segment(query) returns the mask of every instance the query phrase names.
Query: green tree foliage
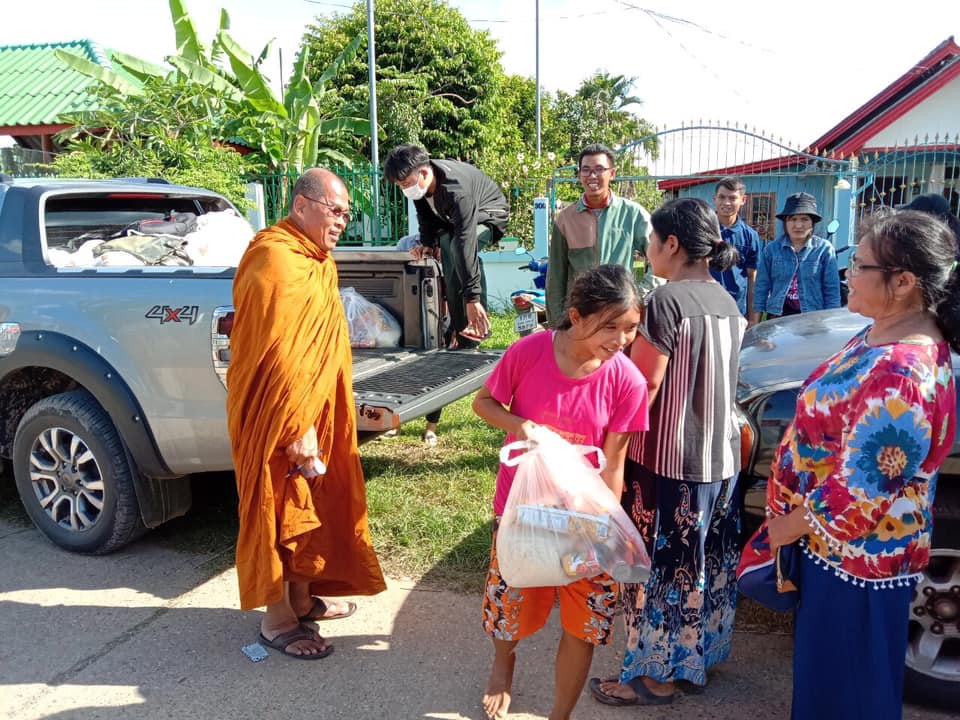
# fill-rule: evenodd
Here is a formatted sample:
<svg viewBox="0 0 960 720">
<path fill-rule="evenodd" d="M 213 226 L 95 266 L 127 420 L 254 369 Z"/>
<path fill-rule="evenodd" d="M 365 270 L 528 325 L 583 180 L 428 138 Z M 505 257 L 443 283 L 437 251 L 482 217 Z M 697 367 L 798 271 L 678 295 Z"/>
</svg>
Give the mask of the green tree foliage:
<svg viewBox="0 0 960 720">
<path fill-rule="evenodd" d="M 655 156 L 658 145 L 654 126 L 634 113 L 632 109 L 643 103 L 640 97 L 632 94 L 635 79 L 599 71 L 583 81 L 575 93 L 571 94 L 560 91 L 553 100 L 551 130 L 565 160 L 565 167 L 574 165 L 581 149 L 588 144 L 601 143 L 615 150 L 647 137 L 642 144 L 646 151 Z M 616 192 L 639 202 L 649 209 L 655 209 L 663 200 L 654 181 L 624 180 L 615 185 Z M 637 153 L 625 152 L 618 154 L 616 162 L 618 177 L 623 178 L 647 175 L 647 169 L 640 164 Z M 575 195 L 580 186 L 564 182 L 558 189 L 558 196 L 566 200 Z M 576 177 L 571 167 L 563 176 L 570 178 Z"/>
<path fill-rule="evenodd" d="M 533 236 L 533 198 L 547 195 L 550 180 L 556 166 L 562 159 L 552 149 L 556 139 L 551 133 L 550 115 L 551 97 L 544 93 L 541 99 L 542 146 L 545 150 L 540 158 L 536 157 L 536 86 L 533 78 L 514 75 L 507 75 L 496 98 L 496 120 L 491 129 L 492 141 L 483 148 L 476 158 L 477 166 L 499 183 L 510 204 L 511 212 L 506 235 L 522 239 L 529 244 Z"/>
<path fill-rule="evenodd" d="M 495 113 L 503 76 L 498 48 L 489 33 L 472 29 L 460 12 L 440 0 L 378 0 L 375 7 L 375 33 L 379 139 L 386 148 L 407 141 L 421 144 L 435 157 L 474 158 L 495 139 Z M 369 98 L 366 35 L 367 26 L 366 3 L 360 0 L 345 14 L 315 19 L 303 38 L 303 50 L 309 52 L 307 75 L 314 76 L 333 61 L 354 36 L 364 35 L 359 54 L 345 64 L 333 82 L 340 113 L 368 117 Z M 368 144 L 356 149 L 369 155 Z"/>
<path fill-rule="evenodd" d="M 311 80 L 306 71 L 309 50 L 302 50 L 281 100 L 277 98 L 259 67 L 267 53 L 266 48 L 256 62 L 223 29 L 217 35 L 217 44 L 228 57 L 233 76 L 243 92 L 234 120 L 225 125 L 226 132 L 239 138 L 258 151 L 266 170 L 277 172 L 299 172 L 317 164 L 319 158 L 350 165 L 352 160 L 342 150 L 351 153 L 350 140 L 356 137 L 370 135 L 369 119 L 326 114 L 321 107 L 328 83 L 342 64 L 354 57 L 360 42 L 359 36 L 351 40 L 339 55 Z"/>
<path fill-rule="evenodd" d="M 627 79 L 622 76 L 611 76 L 604 72 L 598 72 L 583 81 L 577 91 L 571 95 L 562 91 L 558 92 L 554 105 L 556 128 L 564 145 L 564 157 L 574 160 L 583 146 L 592 143 L 602 143 L 612 148 L 617 148 L 655 132 L 655 128 L 646 121 L 632 113 L 628 108 L 641 103 L 640 98 L 628 94 L 631 90 L 634 79 Z"/>
<path fill-rule="evenodd" d="M 204 141 L 197 134 L 206 135 L 206 144 L 237 138 L 256 152 L 247 159 L 250 166 L 262 172 L 298 172 L 317 163 L 319 158 L 349 164 L 352 147 L 349 139 L 358 134 L 369 136 L 369 120 L 326 113 L 321 109 L 327 84 L 343 62 L 355 55 L 360 39 L 348 40 L 339 56 L 334 58 L 311 79 L 305 74 L 307 51 L 301 54 L 281 99 L 276 96 L 261 67 L 270 54 L 270 43 L 256 56 L 241 47 L 229 34 L 230 21 L 227 12 L 221 9 L 219 29 L 210 46 L 200 41 L 184 0 L 169 0 L 177 52 L 165 58 L 172 68 L 159 66 L 130 55 L 114 52 L 110 59 L 123 70 L 123 75 L 62 50 L 57 53 L 62 62 L 98 80 L 106 102 L 101 104 L 100 119 L 117 107 L 120 112 L 149 98 L 143 97 L 161 90 L 161 95 L 178 97 L 178 103 L 206 107 L 207 118 L 190 137 L 200 143 Z M 88 153 L 95 146 L 105 149 L 105 142 L 130 143 L 133 147 L 132 157 L 142 157 L 139 146 L 153 143 L 151 137 L 134 138 L 129 132 L 108 134 L 99 141 L 92 140 L 76 149 Z M 67 140 L 77 141 L 82 135 L 68 132 Z M 91 117 L 80 121 L 83 128 L 91 128 Z"/>
<path fill-rule="evenodd" d="M 496 140 L 477 157 L 478 166 L 501 184 L 511 203 L 511 217 L 508 233 L 526 240 L 532 238 L 532 201 L 535 196 L 551 194 L 551 183 L 556 168 L 567 167 L 559 176 L 568 180 L 577 179 L 571 167 L 584 146 L 593 143 L 602 143 L 615 150 L 655 132 L 651 125 L 630 111 L 642 101 L 632 93 L 633 79 L 599 72 L 583 81 L 575 93 L 541 93 L 541 157 L 536 156 L 535 100 L 536 87 L 534 78 L 507 76 L 497 97 L 497 123 L 491 134 Z M 654 182 L 630 180 L 616 185 L 617 192 L 640 202 L 651 209 L 660 205 L 660 194 Z M 620 176 L 646 175 L 633 153 L 623 153 L 616 158 Z M 574 201 L 582 190 L 577 182 L 559 182 L 553 190 L 556 200 Z M 655 141 L 645 141 L 647 150 L 656 151 Z"/>
<path fill-rule="evenodd" d="M 104 84 L 96 89 L 101 109 L 64 119 L 74 125 L 57 137 L 69 150 L 55 157 L 54 166 L 60 175 L 70 177 L 161 177 L 172 182 L 211 189 L 224 195 L 240 208 L 250 204 L 244 199 L 246 169 L 242 156 L 229 146 L 212 142 L 220 127 L 223 103 L 202 88 L 182 78 L 170 80 L 148 76 L 143 83 L 142 92 L 128 94 Z"/>
</svg>

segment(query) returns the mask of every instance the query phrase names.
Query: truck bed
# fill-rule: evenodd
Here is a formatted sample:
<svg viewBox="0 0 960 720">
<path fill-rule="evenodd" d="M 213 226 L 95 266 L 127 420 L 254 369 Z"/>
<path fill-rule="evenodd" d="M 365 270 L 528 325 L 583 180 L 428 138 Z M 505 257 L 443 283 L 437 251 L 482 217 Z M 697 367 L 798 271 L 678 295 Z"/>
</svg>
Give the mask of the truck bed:
<svg viewBox="0 0 960 720">
<path fill-rule="evenodd" d="M 358 432 L 362 441 L 376 434 L 440 408 L 476 390 L 481 386 L 500 356 L 497 351 L 479 351 L 354 349 L 353 354 L 354 388 L 358 409 Z"/>
</svg>

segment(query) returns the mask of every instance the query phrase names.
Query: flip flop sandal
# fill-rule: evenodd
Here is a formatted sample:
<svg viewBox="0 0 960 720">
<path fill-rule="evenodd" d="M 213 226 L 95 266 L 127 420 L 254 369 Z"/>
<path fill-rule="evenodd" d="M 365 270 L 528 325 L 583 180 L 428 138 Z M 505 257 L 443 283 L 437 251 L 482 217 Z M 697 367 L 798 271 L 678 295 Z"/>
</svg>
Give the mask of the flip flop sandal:
<svg viewBox="0 0 960 720">
<path fill-rule="evenodd" d="M 313 631 L 301 625 L 292 630 L 278 635 L 271 639 L 267 639 L 261 631 L 259 638 L 260 643 L 278 651 L 282 654 L 295 659 L 306 660 L 318 660 L 328 656 L 334 651 L 334 646 L 329 644 L 325 649 L 318 653 L 308 654 L 301 654 L 287 651 L 286 648 L 298 641 L 305 640 L 317 641 L 318 635 Z"/>
<path fill-rule="evenodd" d="M 316 622 L 328 620 L 333 620 L 346 618 L 355 613 L 357 606 L 353 601 L 347 601 L 347 610 L 343 612 L 327 615 L 328 607 L 324 600 L 319 597 L 314 597 L 314 603 L 309 612 L 305 615 L 298 618 L 301 622 Z"/>
<path fill-rule="evenodd" d="M 459 335 L 468 340 L 478 343 L 491 337 L 493 333 L 492 330 L 488 330 L 487 333 L 482 335 L 472 329 L 466 329 L 459 331 Z"/>
<path fill-rule="evenodd" d="M 675 681 L 676 688 L 687 695 L 702 695 L 706 690 L 707 685 L 697 685 L 690 681 L 681 679 Z"/>
<path fill-rule="evenodd" d="M 631 681 L 629 685 L 637 695 L 633 698 L 624 698 L 609 694 L 603 690 L 601 683 L 615 681 L 619 678 L 611 678 L 604 680 L 600 678 L 591 678 L 589 682 L 589 689 L 595 700 L 607 705 L 618 706 L 660 705 L 673 703 L 674 694 L 666 696 L 660 696 L 655 694 L 646 687 L 638 677 L 637 682 Z"/>
</svg>

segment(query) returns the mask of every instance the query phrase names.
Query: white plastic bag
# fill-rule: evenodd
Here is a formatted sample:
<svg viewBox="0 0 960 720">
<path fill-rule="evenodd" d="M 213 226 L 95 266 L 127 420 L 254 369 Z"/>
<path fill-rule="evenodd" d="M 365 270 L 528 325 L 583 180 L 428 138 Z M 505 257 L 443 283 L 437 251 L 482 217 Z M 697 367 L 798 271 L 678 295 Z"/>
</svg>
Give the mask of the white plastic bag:
<svg viewBox="0 0 960 720">
<path fill-rule="evenodd" d="M 197 229 L 186 235 L 186 251 L 195 266 L 213 266 L 236 267 L 255 234 L 254 230 L 248 221 L 230 209 L 202 214 L 196 220 Z"/>
<path fill-rule="evenodd" d="M 512 587 L 560 586 L 605 572 L 619 582 L 644 582 L 650 574 L 650 560 L 638 531 L 600 475 L 605 459 L 599 447 L 573 446 L 551 430 L 540 427 L 532 440 L 512 443 L 501 449 L 500 458 L 505 465 L 516 465 L 517 469 L 497 534 L 497 558 L 502 578 Z M 596 468 L 585 456 L 596 453 L 600 469 Z M 515 450 L 527 450 L 521 456 L 510 457 Z"/>
<path fill-rule="evenodd" d="M 348 323 L 351 348 L 370 348 L 374 347 L 385 348 L 398 346 L 402 329 L 397 320 L 384 308 L 367 300 L 352 287 L 340 289 L 341 298 Z"/>
</svg>

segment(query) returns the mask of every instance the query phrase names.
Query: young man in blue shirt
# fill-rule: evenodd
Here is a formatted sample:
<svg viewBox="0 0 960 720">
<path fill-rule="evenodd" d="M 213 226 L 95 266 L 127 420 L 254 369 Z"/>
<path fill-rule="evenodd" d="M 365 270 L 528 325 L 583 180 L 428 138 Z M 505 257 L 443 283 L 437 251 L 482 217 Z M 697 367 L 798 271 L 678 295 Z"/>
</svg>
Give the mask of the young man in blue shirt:
<svg viewBox="0 0 960 720">
<path fill-rule="evenodd" d="M 738 251 L 740 258 L 733 267 L 725 271 L 711 270 L 711 275 L 723 285 L 737 303 L 741 313 L 748 318 L 748 308 L 752 308 L 755 283 L 759 256 L 762 246 L 758 233 L 739 218 L 739 212 L 745 201 L 745 184 L 737 177 L 725 177 L 719 181 L 715 189 L 714 202 L 720 225 L 722 239 L 732 244 Z"/>
</svg>

